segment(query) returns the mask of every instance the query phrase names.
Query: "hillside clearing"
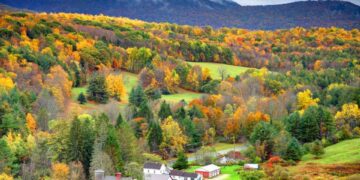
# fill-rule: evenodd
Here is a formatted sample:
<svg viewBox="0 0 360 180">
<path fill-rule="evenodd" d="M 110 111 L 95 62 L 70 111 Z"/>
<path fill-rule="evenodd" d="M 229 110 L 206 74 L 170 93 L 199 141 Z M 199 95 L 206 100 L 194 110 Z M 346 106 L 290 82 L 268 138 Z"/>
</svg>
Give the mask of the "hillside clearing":
<svg viewBox="0 0 360 180">
<path fill-rule="evenodd" d="M 337 163 L 335 164 L 342 163 L 351 163 L 360 162 L 360 138 L 356 138 L 358 139 L 346 140 L 338 143 L 334 145 L 329 146 L 325 148 L 325 154 L 319 159 L 315 159 L 313 155 L 309 154 L 305 155 L 302 159 L 301 164 L 309 163 L 330 164 Z"/>
<path fill-rule="evenodd" d="M 208 68 L 210 71 L 211 77 L 214 79 L 221 79 L 221 77 L 219 73 L 219 67 L 222 67 L 226 69 L 226 72 L 229 76 L 234 77 L 243 73 L 248 70 L 252 69 L 257 70 L 254 68 L 250 68 L 246 67 L 238 66 L 223 64 L 216 63 L 200 62 L 188 62 L 191 66 L 197 65 L 201 66 L 203 68 Z"/>
</svg>

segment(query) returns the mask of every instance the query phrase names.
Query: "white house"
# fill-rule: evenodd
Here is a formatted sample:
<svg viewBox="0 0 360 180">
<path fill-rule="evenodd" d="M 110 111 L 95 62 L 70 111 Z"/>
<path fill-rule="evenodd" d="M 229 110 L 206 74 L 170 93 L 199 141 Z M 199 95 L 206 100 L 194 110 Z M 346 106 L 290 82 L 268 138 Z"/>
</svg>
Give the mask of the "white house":
<svg viewBox="0 0 360 180">
<path fill-rule="evenodd" d="M 152 163 L 145 163 L 144 166 L 143 170 L 144 174 L 144 175 L 149 174 L 168 174 L 169 172 L 168 173 L 168 169 L 164 164 Z"/>
<path fill-rule="evenodd" d="M 146 163 L 145 162 L 143 171 L 144 173 L 144 179 L 147 180 L 202 180 L 202 176 L 198 174 L 194 173 L 190 173 L 172 169 L 163 164 L 153 163 Z"/>
</svg>

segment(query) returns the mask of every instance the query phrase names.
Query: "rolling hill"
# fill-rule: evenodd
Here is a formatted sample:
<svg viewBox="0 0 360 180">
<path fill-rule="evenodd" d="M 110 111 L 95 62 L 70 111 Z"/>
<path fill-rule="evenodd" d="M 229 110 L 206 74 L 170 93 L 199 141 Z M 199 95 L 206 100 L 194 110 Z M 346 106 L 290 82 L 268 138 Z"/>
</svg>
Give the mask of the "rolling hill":
<svg viewBox="0 0 360 180">
<path fill-rule="evenodd" d="M 360 7 L 352 3 L 339 1 L 306 1 L 279 5 L 261 6 L 241 6 L 230 0 L 132 0 L 93 0 L 90 2 L 87 0 L 0 0 L 1 3 L 15 7 L 28 9 L 36 11 L 55 12 L 72 12 L 92 14 L 103 14 L 113 16 L 121 16 L 149 21 L 162 22 L 203 26 L 209 25 L 215 27 L 234 27 L 250 29 L 265 29 L 267 30 L 288 28 L 300 26 L 305 27 L 326 27 L 335 26 L 350 29 L 360 27 Z"/>
</svg>

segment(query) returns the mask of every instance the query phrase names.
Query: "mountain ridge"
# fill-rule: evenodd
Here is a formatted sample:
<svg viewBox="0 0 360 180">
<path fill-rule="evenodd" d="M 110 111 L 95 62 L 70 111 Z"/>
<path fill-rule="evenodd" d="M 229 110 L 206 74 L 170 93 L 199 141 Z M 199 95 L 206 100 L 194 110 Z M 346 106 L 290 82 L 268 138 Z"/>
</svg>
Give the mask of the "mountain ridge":
<svg viewBox="0 0 360 180">
<path fill-rule="evenodd" d="M 85 0 L 0 0 L 0 3 L 19 8 L 23 8 L 36 11 L 53 12 L 64 12 L 94 14 L 103 14 L 113 16 L 120 16 L 154 22 L 166 22 L 191 25 L 204 26 L 209 25 L 216 28 L 223 27 L 233 27 L 249 29 L 263 29 L 267 30 L 292 28 L 297 26 L 306 27 L 325 27 L 336 26 L 348 29 L 360 28 L 360 7 L 349 2 L 337 1 L 304 1 L 278 5 L 256 6 L 242 6 L 230 0 L 136 0 L 132 1 L 128 0 L 105 0 L 107 1 L 94 0 L 90 2 Z"/>
</svg>

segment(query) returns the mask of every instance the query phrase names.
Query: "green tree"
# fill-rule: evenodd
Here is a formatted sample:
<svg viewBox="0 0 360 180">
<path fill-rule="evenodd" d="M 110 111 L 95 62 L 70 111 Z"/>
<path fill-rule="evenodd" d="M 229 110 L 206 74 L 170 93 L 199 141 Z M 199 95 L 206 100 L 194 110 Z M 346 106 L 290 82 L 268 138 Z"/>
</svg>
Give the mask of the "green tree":
<svg viewBox="0 0 360 180">
<path fill-rule="evenodd" d="M 150 151 L 154 152 L 159 150 L 159 145 L 161 144 L 162 140 L 162 130 L 159 124 L 152 122 L 150 125 L 150 126 L 147 138 L 148 144 L 150 148 Z"/>
<path fill-rule="evenodd" d="M 117 117 L 115 126 L 118 127 L 124 122 L 124 120 L 121 113 L 119 113 L 118 117 Z"/>
<path fill-rule="evenodd" d="M 129 96 L 129 103 L 134 106 L 137 107 L 138 107 L 142 104 L 140 103 L 146 102 L 148 101 L 143 89 L 139 84 L 138 86 L 132 89 Z"/>
<path fill-rule="evenodd" d="M 88 90 L 87 89 L 88 99 L 91 100 L 92 100 L 98 103 L 107 103 L 109 99 L 109 97 L 106 86 L 106 80 L 104 76 L 102 75 L 94 75 L 90 80 Z"/>
<path fill-rule="evenodd" d="M 134 133 L 132 128 L 130 127 L 126 121 L 120 124 L 121 125 L 117 128 L 117 132 L 118 138 L 120 143 L 121 153 L 122 158 L 125 163 L 129 163 L 135 161 L 139 161 L 140 156 L 141 158 L 140 152 L 138 148 L 137 140 Z"/>
<path fill-rule="evenodd" d="M 159 118 L 162 120 L 166 119 L 167 117 L 172 116 L 172 111 L 171 113 L 170 105 L 165 102 L 167 101 L 163 101 L 161 105 L 160 109 L 158 113 Z"/>
<path fill-rule="evenodd" d="M 324 154 L 325 152 L 322 144 L 320 140 L 317 140 L 313 142 L 310 148 L 310 150 L 311 154 L 315 155 L 317 158 Z"/>
<path fill-rule="evenodd" d="M 80 104 L 85 104 L 87 101 L 85 95 L 81 92 L 78 97 L 77 99 Z"/>
<path fill-rule="evenodd" d="M 70 128 L 68 145 L 68 149 L 69 161 L 80 161 L 83 165 L 84 171 L 88 178 L 89 174 L 89 171 L 91 159 L 92 157 L 93 147 L 95 136 L 94 128 L 92 124 L 89 119 L 84 119 L 86 120 L 82 121 L 77 117 L 75 117 L 75 118 L 72 122 Z"/>
<path fill-rule="evenodd" d="M 274 140 L 276 133 L 277 133 L 275 128 L 271 124 L 261 121 L 255 127 L 250 137 L 250 142 L 256 145 L 257 151 L 263 153 L 258 154 L 262 159 L 263 161 L 269 158 L 273 151 L 274 141 Z"/>
<path fill-rule="evenodd" d="M 7 172 L 4 170 L 11 170 L 13 168 L 15 160 L 16 160 L 14 155 L 11 151 L 11 150 L 8 145 L 5 139 L 3 138 L 1 138 L 0 141 L 0 172 Z"/>
<path fill-rule="evenodd" d="M 188 160 L 184 152 L 179 152 L 177 158 L 177 159 L 174 164 L 173 167 L 175 169 L 181 170 L 183 169 L 187 169 L 189 167 L 188 162 Z"/>
<path fill-rule="evenodd" d="M 302 155 L 303 155 L 302 151 L 302 147 L 301 146 L 297 140 L 296 138 L 292 138 L 289 143 L 288 142 L 287 148 L 284 154 L 284 159 L 288 160 L 292 160 L 297 161 L 301 160 Z"/>
</svg>

